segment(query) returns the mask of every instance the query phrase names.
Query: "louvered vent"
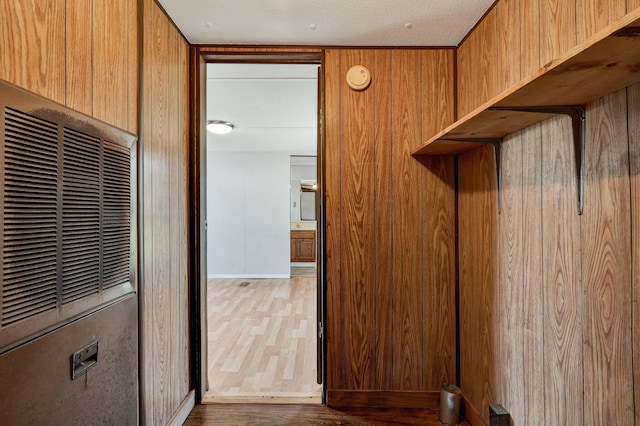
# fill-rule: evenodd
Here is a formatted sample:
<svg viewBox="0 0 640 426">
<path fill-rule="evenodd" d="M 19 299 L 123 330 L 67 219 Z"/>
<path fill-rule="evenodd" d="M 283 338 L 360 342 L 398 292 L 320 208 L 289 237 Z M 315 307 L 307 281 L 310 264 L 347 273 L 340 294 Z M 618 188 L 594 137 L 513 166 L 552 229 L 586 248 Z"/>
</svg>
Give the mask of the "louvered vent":
<svg viewBox="0 0 640 426">
<path fill-rule="evenodd" d="M 2 304 L 2 327 L 20 320 L 57 307 L 57 182 L 58 156 L 57 125 L 11 109 L 6 109 L 5 118 L 4 179 L 4 222 Z"/>
<path fill-rule="evenodd" d="M 36 336 L 45 330 L 96 310 L 135 290 L 135 209 L 135 136 L 13 86 L 0 80 L 0 171 L 1 212 L 0 229 L 0 353 L 22 340 Z"/>
<path fill-rule="evenodd" d="M 104 207 L 103 272 L 103 287 L 108 288 L 129 280 L 130 267 L 129 260 L 131 244 L 129 227 L 131 212 L 130 201 L 131 197 L 130 188 L 130 154 L 127 149 L 118 145 L 105 140 L 104 147 Z"/>
<path fill-rule="evenodd" d="M 62 302 L 66 303 L 98 292 L 100 283 L 100 142 L 98 138 L 65 128 L 64 133 L 62 235 Z"/>
</svg>

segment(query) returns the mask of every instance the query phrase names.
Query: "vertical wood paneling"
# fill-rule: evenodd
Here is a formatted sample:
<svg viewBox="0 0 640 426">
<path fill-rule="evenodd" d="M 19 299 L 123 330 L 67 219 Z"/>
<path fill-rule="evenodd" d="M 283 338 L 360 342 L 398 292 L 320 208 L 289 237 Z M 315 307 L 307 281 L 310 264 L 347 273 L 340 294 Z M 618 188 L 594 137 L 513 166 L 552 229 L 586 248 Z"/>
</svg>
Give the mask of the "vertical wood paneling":
<svg viewBox="0 0 640 426">
<path fill-rule="evenodd" d="M 327 226 L 328 373 L 330 396 L 348 395 L 349 390 L 378 391 L 386 398 L 397 391 L 395 398 L 407 398 L 403 390 L 437 392 L 442 382 L 455 383 L 455 294 L 454 221 L 453 158 L 435 159 L 424 166 L 410 155 L 411 149 L 422 140 L 422 128 L 453 116 L 453 105 L 441 105 L 431 111 L 431 102 L 421 97 L 452 99 L 452 85 L 441 81 L 453 72 L 453 54 L 444 50 L 432 55 L 416 50 L 372 49 L 360 50 L 336 49 L 325 53 L 327 182 L 326 188 Z M 372 71 L 372 85 L 364 92 L 353 92 L 344 81 L 346 70 L 358 63 L 366 66 Z M 428 89 L 420 87 L 423 81 Z"/>
<path fill-rule="evenodd" d="M 393 212 L 392 193 L 392 165 L 389 160 L 391 156 L 393 127 L 392 123 L 391 96 L 391 51 L 387 50 L 375 51 L 375 70 L 378 77 L 372 82 L 375 93 L 375 139 L 374 150 L 375 172 L 375 244 L 376 248 L 375 275 L 375 296 L 376 304 L 375 327 L 375 389 L 393 389 L 393 369 L 388 366 L 393 364 L 393 347 L 388 343 L 393 341 L 393 298 L 394 294 L 393 275 L 393 233 L 392 216 Z"/>
<path fill-rule="evenodd" d="M 65 104 L 65 59 L 66 55 L 65 34 L 65 1 L 31 0 L 16 0 L 0 2 L 0 51 L 3 57 L 0 63 L 0 78 L 27 89 L 54 101 Z"/>
<path fill-rule="evenodd" d="M 343 229 L 342 234 L 341 285 L 342 315 L 351 320 L 343 322 L 342 338 L 343 356 L 349 372 L 343 378 L 343 386 L 347 389 L 372 389 L 375 370 L 372 365 L 374 349 L 373 329 L 375 309 L 373 285 L 374 279 L 374 269 L 369 266 L 375 257 L 374 222 L 375 200 L 374 193 L 370 190 L 375 186 L 374 173 L 375 126 L 374 121 L 374 94 L 373 90 L 353 91 L 343 83 L 341 87 L 342 147 L 341 155 L 343 171 L 342 182 Z M 360 63 L 370 69 L 374 69 L 374 55 L 372 51 L 352 50 L 342 52 L 340 75 L 345 75 L 350 67 Z"/>
<path fill-rule="evenodd" d="M 501 92 L 509 88 L 520 81 L 523 76 L 521 70 L 521 62 L 513 59 L 520 57 L 522 45 L 521 41 L 522 21 L 521 14 L 522 0 L 500 0 L 495 7 L 496 20 L 497 42 L 497 81 L 496 94 Z"/>
<path fill-rule="evenodd" d="M 520 233 L 523 240 L 522 267 L 523 279 L 522 283 L 523 295 L 523 328 L 523 367 L 522 371 L 524 414 L 522 424 L 533 425 L 544 424 L 545 407 L 544 400 L 545 383 L 544 376 L 544 342 L 543 327 L 544 321 L 543 288 L 542 233 L 534 231 L 543 227 L 541 182 L 542 174 L 541 125 L 538 124 L 522 130 L 523 157 L 522 162 L 522 227 Z"/>
<path fill-rule="evenodd" d="M 66 49 L 66 105 L 91 116 L 93 112 L 93 66 L 92 62 L 93 54 L 92 36 L 93 28 L 93 0 L 66 0 L 66 42 L 73 49 Z"/>
<path fill-rule="evenodd" d="M 582 42 L 596 33 L 625 15 L 626 11 L 626 0 L 576 0 L 576 20 L 577 44 Z"/>
<path fill-rule="evenodd" d="M 545 406 L 546 424 L 583 424 L 582 333 L 582 285 L 580 271 L 580 224 L 576 206 L 576 182 L 574 168 L 570 121 L 563 116 L 549 120 L 543 127 L 542 136 L 543 167 L 542 198 L 544 225 L 542 232 L 543 237 L 544 293 L 544 307 L 545 325 L 544 330 Z"/>
<path fill-rule="evenodd" d="M 530 75 L 541 67 L 540 52 L 540 15 L 539 0 L 521 0 L 521 36 L 520 63 L 522 78 Z"/>
<path fill-rule="evenodd" d="M 540 56 L 542 64 L 546 64 L 559 56 L 577 44 L 576 31 L 576 0 L 539 0 L 540 26 Z"/>
<path fill-rule="evenodd" d="M 126 129 L 131 133 L 138 134 L 139 121 L 140 121 L 138 104 L 143 101 L 139 98 L 139 77 L 140 73 L 139 54 L 139 34 L 144 30 L 138 26 L 138 2 L 141 0 L 127 0 L 127 45 L 128 49 L 127 62 L 127 78 L 128 82 L 127 93 L 127 107 L 128 111 L 127 116 L 128 117 Z"/>
<path fill-rule="evenodd" d="M 420 211 L 424 212 L 423 221 L 423 289 L 424 293 L 423 306 L 424 335 L 422 344 L 424 385 L 425 389 L 436 389 L 443 383 L 453 382 L 456 377 L 456 331 L 455 312 L 456 308 L 455 241 L 455 197 L 454 160 L 452 156 L 422 158 L 420 162 L 424 170 L 421 177 L 422 198 Z"/>
<path fill-rule="evenodd" d="M 142 322 L 143 350 L 142 356 L 143 386 L 142 404 L 144 424 L 167 424 L 189 391 L 188 326 L 187 240 L 188 236 L 186 211 L 187 205 L 188 92 L 187 88 L 188 74 L 187 65 L 188 45 L 153 0 L 145 0 L 144 7 L 144 123 L 144 230 L 145 258 L 143 262 L 145 280 L 143 294 L 144 317 Z"/>
<path fill-rule="evenodd" d="M 640 7 L 640 0 L 627 0 L 626 3 L 627 8 L 627 12 L 630 12 Z"/>
<path fill-rule="evenodd" d="M 455 121 L 455 95 L 453 86 L 455 82 L 454 67 L 454 49 L 433 49 L 422 51 L 422 95 L 422 139 L 426 140 Z"/>
<path fill-rule="evenodd" d="M 95 117 L 124 129 L 129 126 L 128 113 L 129 115 L 128 92 L 129 87 L 127 80 L 130 75 L 127 68 L 129 64 L 128 59 L 129 46 L 128 33 L 136 34 L 134 30 L 126 27 L 129 20 L 127 16 L 128 11 L 127 4 L 130 0 L 113 0 L 109 2 L 94 1 L 93 8 L 93 20 L 94 24 L 93 41 L 93 113 Z M 112 102 L 116 98 L 118 102 Z"/>
<path fill-rule="evenodd" d="M 633 244 L 631 248 L 632 264 L 632 300 L 631 327 L 633 343 L 632 348 L 632 363 L 634 388 L 635 414 L 635 424 L 640 426 L 640 368 L 640 327 L 639 323 L 640 313 L 640 249 L 637 244 L 640 239 L 640 85 L 636 84 L 627 89 L 628 105 L 628 118 L 630 171 L 631 199 L 631 240 Z"/>
<path fill-rule="evenodd" d="M 421 390 L 423 385 L 422 331 L 422 312 L 423 290 L 421 285 L 422 275 L 421 240 L 415 236 L 423 236 L 422 222 L 416 213 L 420 210 L 420 194 L 416 194 L 413 185 L 420 180 L 420 175 L 423 171 L 410 153 L 413 145 L 420 143 L 421 129 L 420 90 L 415 90 L 414 83 L 420 80 L 420 53 L 414 50 L 408 51 L 401 50 L 392 52 L 392 120 L 393 138 L 391 158 L 393 166 L 392 180 L 393 194 L 393 230 L 394 246 L 393 255 L 395 295 L 394 293 L 393 336 L 393 352 L 394 362 L 393 381 L 394 389 L 407 390 Z"/>
<path fill-rule="evenodd" d="M 497 283 L 497 302 L 495 319 L 498 337 L 498 367 L 496 371 L 501 386 L 497 387 L 497 398 L 509 412 L 515 424 L 521 424 L 524 418 L 524 391 L 521 373 L 524 361 L 523 344 L 523 285 L 524 265 L 522 260 L 525 235 L 523 233 L 523 155 L 524 147 L 521 131 L 506 138 L 502 146 L 502 173 L 503 181 L 501 193 L 502 201 L 501 213 L 499 217 L 499 279 Z"/>
<path fill-rule="evenodd" d="M 492 318 L 496 309 L 496 293 L 497 223 L 496 172 L 492 146 L 485 146 L 459 156 L 459 185 L 458 190 L 459 240 L 460 343 L 460 382 L 464 393 L 480 413 L 488 419 L 488 405 L 496 400 L 496 378 L 495 363 L 497 359 L 497 339 Z"/>
<path fill-rule="evenodd" d="M 486 16 L 458 49 L 457 60 L 458 67 L 457 84 L 458 106 L 457 117 L 461 118 L 494 96 L 498 93 L 497 66 L 498 52 L 496 18 L 496 7 Z"/>
<path fill-rule="evenodd" d="M 584 309 L 584 390 L 585 394 L 584 413 L 585 424 L 633 424 L 633 397 L 629 389 L 633 389 L 631 354 L 629 350 L 632 344 L 631 334 L 631 273 L 630 204 L 628 141 L 626 129 L 626 91 L 619 91 L 592 104 L 587 113 L 585 208 L 582 225 L 583 281 L 585 302 Z"/>
<path fill-rule="evenodd" d="M 325 86 L 325 150 L 326 178 L 325 191 L 326 223 L 325 240 L 326 244 L 327 314 L 327 389 L 340 389 L 343 370 L 340 321 L 342 304 L 340 295 L 341 223 L 342 210 L 341 205 L 341 147 L 342 141 L 340 129 L 341 124 L 340 113 L 340 85 L 342 81 L 340 73 L 341 66 L 340 57 L 340 51 L 334 50 L 326 51 L 324 64 L 325 72 L 324 78 Z"/>
</svg>

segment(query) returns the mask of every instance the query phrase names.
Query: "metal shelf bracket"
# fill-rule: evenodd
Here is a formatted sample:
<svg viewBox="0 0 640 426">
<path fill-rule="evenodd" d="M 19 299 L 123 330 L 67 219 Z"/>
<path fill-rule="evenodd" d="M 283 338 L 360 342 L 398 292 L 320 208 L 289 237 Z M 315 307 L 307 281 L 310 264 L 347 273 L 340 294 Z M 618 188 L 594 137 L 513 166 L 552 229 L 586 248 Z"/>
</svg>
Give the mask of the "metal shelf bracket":
<svg viewBox="0 0 640 426">
<path fill-rule="evenodd" d="M 503 139 L 501 138 L 454 138 L 448 139 L 444 138 L 440 140 L 447 140 L 459 142 L 463 142 L 482 144 L 489 144 L 493 146 L 495 164 L 496 168 L 498 208 L 498 214 L 501 214 L 502 200 L 501 190 L 502 188 L 502 157 L 501 150 Z"/>
<path fill-rule="evenodd" d="M 585 153 L 586 117 L 585 108 L 580 105 L 561 105 L 557 106 L 528 106 L 490 107 L 489 110 L 517 111 L 537 113 L 558 114 L 567 115 L 572 119 L 572 123 L 575 165 L 577 188 L 577 207 L 578 215 L 582 215 L 584 209 Z"/>
</svg>

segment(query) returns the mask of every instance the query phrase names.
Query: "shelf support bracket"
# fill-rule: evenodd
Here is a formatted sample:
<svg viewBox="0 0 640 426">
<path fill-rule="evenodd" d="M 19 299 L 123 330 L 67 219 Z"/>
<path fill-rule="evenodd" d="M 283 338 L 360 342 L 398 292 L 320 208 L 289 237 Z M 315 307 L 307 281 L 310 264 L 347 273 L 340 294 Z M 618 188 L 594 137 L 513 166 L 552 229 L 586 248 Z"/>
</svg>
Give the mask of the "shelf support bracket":
<svg viewBox="0 0 640 426">
<path fill-rule="evenodd" d="M 582 215 L 584 208 L 585 163 L 586 112 L 584 107 L 580 105 L 561 105 L 557 106 L 524 106 L 490 107 L 488 110 L 517 111 L 537 113 L 558 114 L 566 115 L 570 117 L 572 121 L 574 152 L 577 189 L 577 207 L 578 215 Z"/>
<path fill-rule="evenodd" d="M 503 139 L 501 138 L 450 138 L 452 139 L 443 138 L 439 140 L 446 140 L 467 143 L 488 144 L 493 146 L 494 158 L 496 167 L 497 191 L 498 213 L 499 215 L 501 213 L 502 201 L 501 188 L 502 190 L 502 156 L 501 151 Z"/>
</svg>

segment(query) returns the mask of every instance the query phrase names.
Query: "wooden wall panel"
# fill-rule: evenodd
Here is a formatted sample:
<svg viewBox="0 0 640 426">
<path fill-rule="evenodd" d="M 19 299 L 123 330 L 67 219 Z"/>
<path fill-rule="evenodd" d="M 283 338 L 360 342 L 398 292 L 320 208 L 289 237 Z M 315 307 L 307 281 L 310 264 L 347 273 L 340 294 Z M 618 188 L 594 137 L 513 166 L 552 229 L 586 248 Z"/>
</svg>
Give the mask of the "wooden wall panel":
<svg viewBox="0 0 640 426">
<path fill-rule="evenodd" d="M 394 207 L 392 212 L 394 247 L 392 260 L 393 264 L 393 280 L 395 289 L 393 323 L 393 388 L 403 390 L 423 390 L 422 327 L 422 307 L 423 301 L 421 252 L 422 242 L 417 236 L 423 236 L 422 220 L 414 213 L 420 210 L 420 193 L 416 194 L 412 184 L 420 181 L 420 164 L 409 154 L 421 138 L 421 91 L 415 89 L 414 83 L 420 79 L 420 52 L 415 50 L 393 52 L 391 80 L 392 84 L 392 124 L 393 134 L 391 160 L 393 167 L 392 179 L 393 195 L 392 202 Z"/>
<path fill-rule="evenodd" d="M 129 75 L 128 66 L 128 47 L 130 42 L 136 43 L 136 30 L 126 28 L 128 12 L 128 0 L 118 0 L 109 2 L 95 1 L 93 5 L 94 21 L 93 48 L 94 52 L 93 61 L 93 85 L 94 89 L 93 104 L 93 113 L 95 117 L 124 129 L 128 128 L 128 113 L 135 114 L 134 110 L 129 112 L 127 79 Z M 114 98 L 119 100 L 123 103 L 116 105 L 112 102 Z M 128 40 L 129 33 L 134 40 Z"/>
<path fill-rule="evenodd" d="M 581 43 L 588 38 L 625 15 L 626 11 L 626 0 L 576 0 L 576 22 L 577 44 Z"/>
<path fill-rule="evenodd" d="M 521 374 L 524 365 L 523 338 L 523 291 L 524 265 L 522 261 L 525 237 L 522 231 L 524 227 L 523 218 L 524 209 L 523 202 L 523 159 L 524 145 L 520 131 L 505 139 L 502 147 L 502 185 L 501 196 L 502 206 L 498 221 L 499 231 L 497 297 L 495 312 L 497 317 L 495 321 L 498 347 L 496 352 L 498 363 L 496 374 L 500 385 L 496 390 L 496 400 L 502 402 L 514 419 L 524 419 L 524 389 Z"/>
<path fill-rule="evenodd" d="M 341 125 L 340 89 L 342 81 L 340 73 L 340 50 L 331 50 L 326 52 L 324 65 L 325 73 L 325 138 L 326 182 L 325 187 L 326 229 L 325 233 L 326 253 L 327 333 L 327 389 L 338 389 L 342 387 L 341 379 L 344 375 L 343 368 L 344 364 L 341 360 L 342 347 L 341 342 L 341 322 L 337 320 L 341 315 L 342 308 L 341 291 L 341 222 L 342 210 L 340 193 L 341 177 L 341 154 L 342 150 Z"/>
<path fill-rule="evenodd" d="M 627 8 L 627 12 L 630 12 L 640 7 L 640 0 L 627 0 L 626 3 Z"/>
<path fill-rule="evenodd" d="M 341 89 L 342 179 L 341 203 L 343 211 L 342 222 L 341 292 L 342 308 L 342 316 L 351 320 L 343 322 L 341 345 L 343 349 L 342 355 L 349 373 L 342 378 L 342 389 L 369 389 L 373 387 L 375 369 L 373 365 L 375 304 L 374 295 L 374 269 L 370 265 L 375 256 L 374 223 L 375 219 L 375 193 L 370 190 L 376 185 L 374 179 L 375 121 L 374 108 L 375 92 L 371 90 L 357 92 L 342 84 Z M 360 50 L 342 51 L 340 74 L 344 76 L 350 67 L 356 64 L 362 64 L 376 74 L 374 52 Z"/>
<path fill-rule="evenodd" d="M 92 42 L 93 24 L 93 0 L 66 0 L 66 31 L 65 35 L 67 43 L 74 48 L 66 50 L 66 105 L 91 116 L 93 112 L 93 46 Z"/>
<path fill-rule="evenodd" d="M 454 91 L 455 77 L 453 73 L 456 52 L 452 49 L 433 49 L 422 51 L 422 95 L 422 139 L 426 140 L 455 121 L 455 95 Z"/>
<path fill-rule="evenodd" d="M 540 16 L 540 53 L 541 63 L 544 65 L 556 58 L 577 44 L 576 29 L 576 0 L 539 0 Z"/>
<path fill-rule="evenodd" d="M 493 8 L 457 50 L 457 117 L 461 118 L 494 96 L 498 93 L 498 79 L 497 75 L 498 51 L 496 17 L 497 9 Z"/>
<path fill-rule="evenodd" d="M 582 320 L 583 314 L 580 248 L 580 227 L 576 201 L 576 179 L 573 165 L 573 152 L 571 143 L 571 123 L 567 117 L 558 117 L 548 121 L 542 130 L 542 153 L 543 179 L 542 183 L 543 239 L 543 272 L 545 325 L 544 329 L 545 405 L 546 424 L 583 424 L 582 397 L 583 393 L 582 364 Z"/>
<path fill-rule="evenodd" d="M 375 389 L 393 389 L 393 369 L 387 367 L 393 364 L 393 346 L 388 343 L 393 341 L 393 296 L 394 292 L 393 277 L 393 224 L 392 164 L 389 160 L 392 155 L 392 140 L 393 130 L 391 97 L 387 96 L 392 91 L 392 83 L 390 78 L 373 79 L 373 90 L 375 90 L 375 141 L 374 148 L 376 212 L 374 227 L 376 252 L 374 269 L 375 286 L 376 316 L 374 320 L 375 346 Z M 390 76 L 391 72 L 392 55 L 390 50 L 375 51 L 375 69 L 377 75 Z"/>
<path fill-rule="evenodd" d="M 1 2 L 0 7 L 0 48 L 3 58 L 0 62 L 0 78 L 8 81 L 54 101 L 64 104 L 65 100 L 65 2 L 46 0 L 18 0 Z"/>
<path fill-rule="evenodd" d="M 522 41 L 521 43 L 522 31 L 522 0 L 500 0 L 495 7 L 496 35 L 497 51 L 497 79 L 496 94 L 505 90 L 517 83 L 523 78 L 520 61 L 514 60 L 520 56 Z"/>
<path fill-rule="evenodd" d="M 635 411 L 635 425 L 640 424 L 640 386 L 640 338 L 640 326 L 637 321 L 640 316 L 640 250 L 637 243 L 640 239 L 640 85 L 634 85 L 627 89 L 628 105 L 628 117 L 630 173 L 631 197 L 631 239 L 634 243 L 631 248 L 632 264 L 632 320 L 631 327 L 633 343 L 632 348 L 632 363 L 634 367 L 633 372 Z"/>
<path fill-rule="evenodd" d="M 545 357 L 544 338 L 543 271 L 543 243 L 542 232 L 532 231 L 543 227 L 542 201 L 542 160 L 541 125 L 537 124 L 521 131 L 521 142 L 523 146 L 522 171 L 522 227 L 519 232 L 523 242 L 521 262 L 523 263 L 522 298 L 523 309 L 522 313 L 523 357 L 523 365 L 521 377 L 523 390 L 524 416 L 518 424 L 535 425 L 545 424 L 545 394 L 544 355 Z"/>
<path fill-rule="evenodd" d="M 435 72 L 440 80 L 443 74 L 453 75 L 452 52 L 426 53 L 420 50 L 372 49 L 338 49 L 327 51 L 325 57 L 326 98 L 327 220 L 328 377 L 329 403 L 343 404 L 356 401 L 397 402 L 399 395 L 412 404 L 436 403 L 437 399 L 406 397 L 408 390 L 413 395 L 437 394 L 441 382 L 455 382 L 455 315 L 454 200 L 453 158 L 433 159 L 432 163 L 422 164 L 409 154 L 422 139 L 422 128 L 453 114 L 452 105 L 429 109 L 433 103 L 424 100 L 421 93 L 428 93 L 429 99 L 451 96 L 452 85 L 431 81 Z M 344 81 L 345 71 L 359 62 L 372 71 L 372 86 L 362 92 L 353 92 Z M 428 125 L 422 119 L 431 112 L 437 116 L 428 116 Z"/>
<path fill-rule="evenodd" d="M 639 227 L 635 212 L 640 204 L 638 186 L 639 152 L 637 141 L 640 84 L 605 97 L 587 106 L 586 183 L 584 215 L 577 215 L 576 180 L 571 123 L 567 117 L 557 117 L 509 136 L 504 142 L 502 208 L 497 227 L 487 212 L 489 187 L 483 185 L 489 148 L 481 148 L 459 156 L 459 238 L 461 387 L 473 411 L 478 411 L 486 423 L 486 401 L 502 403 L 511 415 L 514 425 L 558 424 L 634 424 L 637 420 L 638 348 L 637 306 L 639 255 L 634 243 Z M 487 231 L 499 240 L 499 246 L 487 257 L 480 248 L 490 247 Z M 497 284 L 490 275 L 481 276 L 488 263 L 496 267 Z M 492 309 L 482 308 L 493 301 Z"/>
<path fill-rule="evenodd" d="M 520 22 L 521 34 L 521 46 L 519 50 L 521 74 L 523 78 L 530 75 L 541 67 L 540 52 L 540 15 L 539 0 L 521 0 L 521 18 Z"/>
<path fill-rule="evenodd" d="M 188 46 L 182 37 L 153 0 L 145 0 L 144 7 L 144 111 L 143 169 L 144 177 L 144 258 L 142 264 L 144 271 L 144 284 L 141 296 L 143 305 L 141 363 L 143 390 L 141 397 L 141 419 L 143 424 L 167 424 L 189 391 L 188 326 L 187 238 L 188 234 L 186 213 L 187 205 L 188 92 L 187 88 L 188 74 L 187 64 Z"/>
<path fill-rule="evenodd" d="M 460 349 L 460 384 L 465 396 L 479 412 L 488 414 L 488 405 L 495 402 L 496 388 L 497 337 L 495 324 L 492 320 L 497 309 L 496 299 L 497 267 L 495 262 L 498 252 L 497 229 L 498 224 L 495 162 L 492 146 L 485 146 L 459 156 L 458 207 L 459 259 Z"/>
<path fill-rule="evenodd" d="M 583 329 L 584 351 L 584 424 L 633 424 L 633 396 L 629 390 L 633 388 L 631 351 L 627 350 L 632 346 L 631 330 L 629 326 L 632 322 L 631 311 L 631 221 L 627 124 L 626 103 L 626 91 L 619 91 L 590 105 L 587 116 L 585 210 L 582 222 L 583 283 L 585 300 Z"/>
</svg>

